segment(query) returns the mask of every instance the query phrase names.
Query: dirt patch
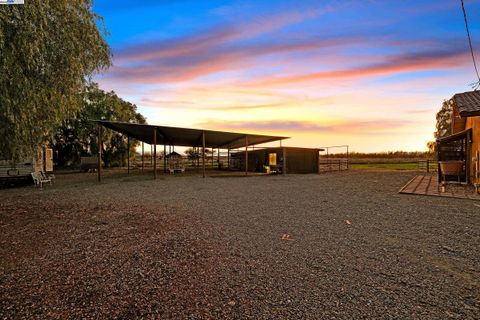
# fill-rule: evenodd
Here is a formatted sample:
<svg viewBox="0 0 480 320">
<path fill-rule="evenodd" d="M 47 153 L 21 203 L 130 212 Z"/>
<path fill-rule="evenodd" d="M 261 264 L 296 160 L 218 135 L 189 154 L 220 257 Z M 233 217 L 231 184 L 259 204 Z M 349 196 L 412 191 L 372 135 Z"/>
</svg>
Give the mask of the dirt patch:
<svg viewBox="0 0 480 320">
<path fill-rule="evenodd" d="M 170 318 L 186 317 L 193 312 L 201 316 L 211 304 L 222 305 L 228 302 L 217 290 L 214 279 L 216 267 L 225 263 L 221 261 L 221 253 L 224 248 L 219 248 L 213 243 L 196 235 L 195 226 L 201 224 L 203 228 L 208 228 L 205 223 L 176 207 L 170 206 L 151 207 L 126 201 L 97 204 L 93 202 L 70 203 L 67 199 L 53 199 L 37 196 L 29 199 L 29 206 L 23 197 L 0 206 L 0 228 L 2 232 L 0 239 L 0 314 L 2 318 L 58 318 L 112 318 L 125 319 L 155 316 Z"/>
</svg>

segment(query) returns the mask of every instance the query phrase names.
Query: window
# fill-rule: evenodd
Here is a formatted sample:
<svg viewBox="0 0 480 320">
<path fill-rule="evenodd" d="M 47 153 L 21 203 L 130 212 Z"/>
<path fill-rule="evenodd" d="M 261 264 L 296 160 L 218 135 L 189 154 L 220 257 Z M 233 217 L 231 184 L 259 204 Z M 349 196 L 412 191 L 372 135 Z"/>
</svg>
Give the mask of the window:
<svg viewBox="0 0 480 320">
<path fill-rule="evenodd" d="M 277 164 L 277 154 L 275 153 L 270 153 L 269 156 L 269 165 L 272 166 L 276 166 Z"/>
</svg>

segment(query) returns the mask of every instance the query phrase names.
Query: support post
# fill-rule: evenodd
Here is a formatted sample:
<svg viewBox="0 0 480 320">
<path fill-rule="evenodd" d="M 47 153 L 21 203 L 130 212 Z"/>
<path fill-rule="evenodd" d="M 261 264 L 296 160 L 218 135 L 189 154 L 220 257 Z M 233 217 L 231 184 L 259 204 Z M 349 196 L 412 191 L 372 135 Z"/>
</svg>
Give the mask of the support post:
<svg viewBox="0 0 480 320">
<path fill-rule="evenodd" d="M 127 173 L 130 174 L 130 136 L 127 136 Z"/>
<path fill-rule="evenodd" d="M 167 171 L 166 166 L 167 165 L 166 162 L 167 161 L 166 154 L 167 156 L 166 149 L 166 145 L 164 142 L 164 148 L 163 161 L 164 173 L 168 172 Z"/>
<path fill-rule="evenodd" d="M 227 166 L 229 170 L 230 168 L 230 146 L 228 146 L 227 161 Z"/>
<path fill-rule="evenodd" d="M 194 162 L 194 166 L 197 172 L 198 172 L 199 166 L 199 160 L 200 156 L 199 153 L 199 149 L 198 147 L 194 147 L 194 156 L 195 154 Z"/>
<path fill-rule="evenodd" d="M 102 127 L 99 123 L 97 124 L 98 128 L 98 156 L 97 163 L 98 167 L 97 168 L 98 178 L 98 182 L 101 182 L 101 167 L 102 149 Z"/>
<path fill-rule="evenodd" d="M 346 148 L 347 150 L 347 155 L 346 153 L 347 159 L 347 170 L 349 170 L 349 147 L 348 144 Z"/>
<path fill-rule="evenodd" d="M 217 161 L 218 169 L 220 169 L 220 148 L 217 148 Z"/>
<path fill-rule="evenodd" d="M 156 179 L 157 172 L 156 171 L 156 147 L 157 143 L 156 128 L 154 128 L 153 137 L 153 144 L 154 142 L 153 150 L 154 148 L 153 157 L 153 163 L 154 179 Z"/>
<path fill-rule="evenodd" d="M 202 158 L 203 174 L 203 178 L 205 178 L 205 143 L 206 145 L 205 138 L 205 133 L 203 130 L 202 135 Z"/>
<path fill-rule="evenodd" d="M 286 175 L 287 173 L 287 153 L 286 148 L 283 148 L 283 166 L 282 170 L 283 175 Z"/>
<path fill-rule="evenodd" d="M 245 175 L 248 175 L 248 136 L 245 136 Z"/>
<path fill-rule="evenodd" d="M 142 173 L 144 170 L 144 143 L 142 140 Z"/>
</svg>

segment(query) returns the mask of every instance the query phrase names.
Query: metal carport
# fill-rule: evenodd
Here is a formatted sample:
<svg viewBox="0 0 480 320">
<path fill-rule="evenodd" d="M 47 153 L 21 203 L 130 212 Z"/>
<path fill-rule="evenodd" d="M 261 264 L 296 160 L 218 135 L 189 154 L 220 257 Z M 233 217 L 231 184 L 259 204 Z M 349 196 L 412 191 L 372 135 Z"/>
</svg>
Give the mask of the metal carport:
<svg viewBox="0 0 480 320">
<path fill-rule="evenodd" d="M 202 174 L 205 178 L 205 148 L 220 149 L 228 149 L 229 155 L 231 149 L 236 149 L 245 147 L 245 151 L 248 151 L 248 147 L 260 144 L 288 139 L 288 137 L 231 132 L 164 126 L 102 120 L 94 120 L 98 126 L 98 139 L 99 147 L 101 144 L 101 128 L 104 127 L 108 128 L 145 143 L 153 145 L 154 149 L 154 180 L 156 177 L 156 145 L 163 145 L 165 151 L 167 145 L 198 148 L 202 148 Z M 99 148 L 98 161 L 98 180 L 101 181 L 101 148 Z M 246 163 L 248 163 L 248 152 L 245 152 Z M 248 175 L 248 165 L 245 169 L 245 174 Z"/>
</svg>

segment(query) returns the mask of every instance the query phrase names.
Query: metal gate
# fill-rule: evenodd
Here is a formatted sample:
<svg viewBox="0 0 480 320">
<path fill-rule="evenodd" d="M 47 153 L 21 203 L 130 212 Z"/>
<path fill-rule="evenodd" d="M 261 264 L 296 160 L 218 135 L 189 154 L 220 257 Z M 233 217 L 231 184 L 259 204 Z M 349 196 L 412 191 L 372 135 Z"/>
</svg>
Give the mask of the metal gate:
<svg viewBox="0 0 480 320">
<path fill-rule="evenodd" d="M 338 171 L 342 171 L 349 170 L 350 167 L 349 162 L 349 145 L 341 145 L 339 146 L 335 146 L 321 147 L 319 153 L 319 163 L 318 168 L 319 173 L 333 172 Z M 344 152 L 338 152 L 339 150 Z"/>
</svg>

